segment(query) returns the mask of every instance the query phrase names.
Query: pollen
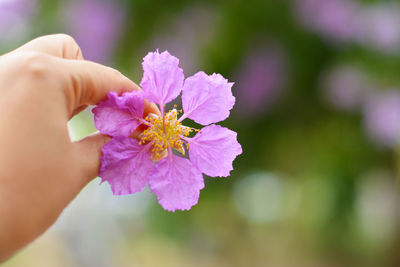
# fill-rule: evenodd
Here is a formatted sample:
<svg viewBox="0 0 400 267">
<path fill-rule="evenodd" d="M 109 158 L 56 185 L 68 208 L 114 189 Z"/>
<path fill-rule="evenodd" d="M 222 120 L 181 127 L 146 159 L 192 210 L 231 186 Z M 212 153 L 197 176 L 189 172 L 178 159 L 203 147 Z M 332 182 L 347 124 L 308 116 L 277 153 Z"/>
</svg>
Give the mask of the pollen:
<svg viewBox="0 0 400 267">
<path fill-rule="evenodd" d="M 184 142 L 181 138 L 190 135 L 190 133 L 194 131 L 194 129 L 182 125 L 177 119 L 178 111 L 175 109 L 171 109 L 164 117 L 159 117 L 154 115 L 146 117 L 145 121 L 146 120 L 151 126 L 142 133 L 141 138 L 139 143 L 142 144 L 148 143 L 152 143 L 151 154 L 152 160 L 157 161 L 161 159 L 166 155 L 166 151 L 169 147 L 176 150 L 183 155 L 185 155 L 185 151 Z"/>
</svg>

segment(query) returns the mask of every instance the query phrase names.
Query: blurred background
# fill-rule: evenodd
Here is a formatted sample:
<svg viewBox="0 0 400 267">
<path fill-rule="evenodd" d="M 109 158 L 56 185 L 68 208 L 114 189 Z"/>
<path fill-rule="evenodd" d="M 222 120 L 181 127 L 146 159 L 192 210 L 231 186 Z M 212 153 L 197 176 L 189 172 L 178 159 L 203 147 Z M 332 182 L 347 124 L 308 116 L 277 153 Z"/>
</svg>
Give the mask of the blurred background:
<svg viewBox="0 0 400 267">
<path fill-rule="evenodd" d="M 0 53 L 6 52 L 40 35 L 62 32 L 72 35 L 80 45 L 85 58 L 115 67 L 139 84 L 142 76 L 141 62 L 146 53 L 155 49 L 166 50 L 179 58 L 187 77 L 201 70 L 220 73 L 236 84 L 233 88 L 237 101 L 230 118 L 221 124 L 236 131 L 244 152 L 234 162 L 235 169 L 229 179 L 206 178 L 206 187 L 201 193 L 199 203 L 188 212 L 167 213 L 158 204 L 148 188 L 138 194 L 127 196 L 113 196 L 107 183 L 100 185 L 99 177 L 90 183 L 64 212 L 53 227 L 33 243 L 4 264 L 5 267 L 90 266 L 195 266 L 241 267 L 246 266 L 400 266 L 400 200 L 398 180 L 400 168 L 400 2 L 372 0 L 216 0 L 194 1 L 174 0 L 71 0 L 0 0 Z M 71 138 L 77 140 L 95 130 L 91 113 L 88 109 L 70 121 Z"/>
</svg>

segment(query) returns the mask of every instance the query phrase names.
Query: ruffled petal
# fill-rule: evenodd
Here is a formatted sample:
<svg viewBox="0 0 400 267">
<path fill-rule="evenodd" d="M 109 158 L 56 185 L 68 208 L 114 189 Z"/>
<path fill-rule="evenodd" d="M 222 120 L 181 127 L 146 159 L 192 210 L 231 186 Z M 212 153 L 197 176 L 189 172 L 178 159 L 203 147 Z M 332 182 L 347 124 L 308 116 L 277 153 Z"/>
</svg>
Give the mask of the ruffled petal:
<svg viewBox="0 0 400 267">
<path fill-rule="evenodd" d="M 168 211 L 183 210 L 189 210 L 193 205 L 197 204 L 200 192 L 200 190 L 204 188 L 204 180 L 202 175 L 192 164 L 188 159 L 182 158 L 174 155 L 163 159 L 158 162 L 155 169 L 150 176 L 149 184 L 152 192 L 158 196 L 158 201 L 163 208 Z"/>
<path fill-rule="evenodd" d="M 144 188 L 148 181 L 150 172 L 154 169 L 154 163 L 151 159 L 148 151 L 149 147 L 140 145 L 138 141 L 135 139 L 127 137 L 114 137 L 102 147 L 103 154 L 101 158 L 101 166 L 99 176 L 110 184 L 113 194 L 116 195 L 132 194 L 140 191 Z"/>
<path fill-rule="evenodd" d="M 186 79 L 184 84 L 182 98 L 184 114 L 184 118 L 187 117 L 202 125 L 206 125 L 224 120 L 228 117 L 235 102 L 235 98 L 232 94 L 231 88 L 234 83 L 229 83 L 227 79 L 223 78 L 220 74 L 216 74 L 208 75 L 203 72 L 198 72 L 198 73 Z"/>
<path fill-rule="evenodd" d="M 235 158 L 242 153 L 242 149 L 237 140 L 237 133 L 227 128 L 222 127 L 218 125 L 210 125 L 200 130 L 193 138 L 188 138 L 189 142 L 189 157 L 194 166 L 202 172 L 209 176 L 214 177 L 218 176 L 222 177 L 226 177 L 230 175 L 230 171 L 233 170 L 232 162 Z"/>
<path fill-rule="evenodd" d="M 167 51 L 160 53 L 156 51 L 148 53 L 144 58 L 142 64 L 144 72 L 142 80 L 140 84 L 145 93 L 145 98 L 149 101 L 162 105 L 166 104 L 177 97 L 180 93 L 182 89 L 184 77 L 183 70 L 179 66 L 179 59 L 171 55 Z"/>
<path fill-rule="evenodd" d="M 94 114 L 95 127 L 103 134 L 114 136 L 121 136 L 126 137 L 130 135 L 141 123 L 138 119 L 142 118 L 144 110 L 144 106 L 143 93 L 140 91 L 134 91 L 128 92 L 120 96 L 114 92 L 108 92 L 108 99 L 99 103 L 92 111 Z"/>
</svg>

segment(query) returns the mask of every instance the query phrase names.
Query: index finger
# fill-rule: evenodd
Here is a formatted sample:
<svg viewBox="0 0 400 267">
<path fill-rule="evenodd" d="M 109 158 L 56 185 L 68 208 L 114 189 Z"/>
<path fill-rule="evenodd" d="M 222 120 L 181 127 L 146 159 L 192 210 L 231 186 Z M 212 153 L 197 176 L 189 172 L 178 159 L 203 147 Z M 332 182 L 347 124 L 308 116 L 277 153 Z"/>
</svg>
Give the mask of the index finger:
<svg viewBox="0 0 400 267">
<path fill-rule="evenodd" d="M 135 90 L 141 90 L 141 88 L 132 81 L 115 69 L 94 62 L 79 60 L 71 60 L 54 58 L 58 64 L 62 66 L 65 84 L 64 88 L 66 93 L 69 115 L 77 108 L 84 105 L 96 105 L 102 100 L 106 99 L 108 92 L 113 91 L 120 93 Z M 149 103 L 146 100 L 145 113 L 151 113 L 160 114 L 160 112 L 155 104 Z"/>
<path fill-rule="evenodd" d="M 79 46 L 74 39 L 74 38 L 66 34 L 53 34 L 39 37 L 34 39 L 11 52 L 38 52 L 61 58 L 70 59 L 84 60 L 81 50 Z"/>
</svg>

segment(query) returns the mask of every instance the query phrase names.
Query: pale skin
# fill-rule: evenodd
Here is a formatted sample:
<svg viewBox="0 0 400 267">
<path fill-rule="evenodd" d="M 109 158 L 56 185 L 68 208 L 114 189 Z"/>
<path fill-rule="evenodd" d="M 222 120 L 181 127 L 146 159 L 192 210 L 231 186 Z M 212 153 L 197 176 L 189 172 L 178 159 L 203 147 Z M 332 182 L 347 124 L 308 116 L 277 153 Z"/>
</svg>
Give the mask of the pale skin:
<svg viewBox="0 0 400 267">
<path fill-rule="evenodd" d="M 94 105 L 105 98 L 109 91 L 121 92 L 141 89 L 136 84 L 114 69 L 92 62 L 84 60 L 81 50 L 72 37 L 62 34 L 57 34 L 37 38 L 17 49 L 0 57 L 0 229 L 0 262 L 4 260 L 33 240 L 53 224 L 62 211 L 87 183 L 97 176 L 100 167 L 101 147 L 110 138 L 99 133 L 89 136 L 77 142 L 71 142 L 68 132 L 67 123 L 69 119 L 83 110 L 89 105 Z M 146 102 L 145 115 L 149 113 L 160 114 L 156 106 Z"/>
</svg>

